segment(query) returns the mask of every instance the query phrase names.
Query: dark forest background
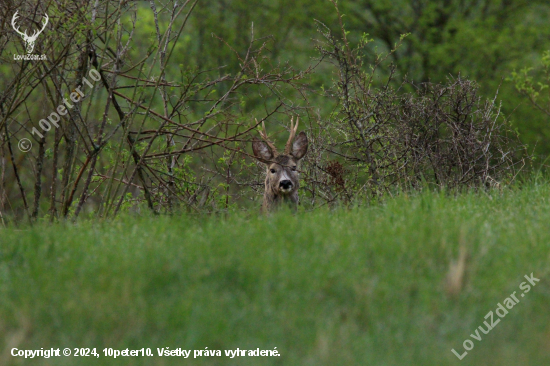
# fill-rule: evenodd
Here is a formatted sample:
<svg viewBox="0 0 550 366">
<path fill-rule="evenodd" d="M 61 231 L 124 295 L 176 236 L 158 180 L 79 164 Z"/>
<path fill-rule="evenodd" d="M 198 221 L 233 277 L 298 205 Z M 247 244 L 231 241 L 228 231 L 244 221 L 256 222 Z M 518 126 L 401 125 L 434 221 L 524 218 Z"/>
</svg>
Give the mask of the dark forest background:
<svg viewBox="0 0 550 366">
<path fill-rule="evenodd" d="M 257 137 L 258 124 L 264 121 L 269 135 L 280 144 L 285 141 L 291 117 L 300 116 L 300 129 L 307 132 L 312 145 L 302 167 L 302 206 L 306 209 L 327 205 L 349 204 L 428 185 L 453 188 L 499 187 L 543 166 L 550 151 L 550 22 L 550 3 L 540 0 L 454 0 L 338 1 L 188 1 L 17 1 L 3 0 L 0 8 L 0 213 L 3 222 L 76 217 L 83 212 L 107 218 L 123 210 L 215 212 L 259 207 L 263 190 L 264 167 L 251 157 L 250 142 Z M 85 98 L 54 126 L 38 135 L 32 133 L 86 78 L 90 81 L 90 69 L 102 75 L 92 89 L 84 85 Z M 46 61 L 14 61 L 14 55 L 25 55 L 25 43 L 12 27 L 12 17 L 18 10 L 20 30 L 39 29 L 46 13 L 50 21 L 38 39 L 33 53 L 48 56 Z M 29 153 L 18 150 L 18 141 L 27 137 L 33 145 Z"/>
</svg>

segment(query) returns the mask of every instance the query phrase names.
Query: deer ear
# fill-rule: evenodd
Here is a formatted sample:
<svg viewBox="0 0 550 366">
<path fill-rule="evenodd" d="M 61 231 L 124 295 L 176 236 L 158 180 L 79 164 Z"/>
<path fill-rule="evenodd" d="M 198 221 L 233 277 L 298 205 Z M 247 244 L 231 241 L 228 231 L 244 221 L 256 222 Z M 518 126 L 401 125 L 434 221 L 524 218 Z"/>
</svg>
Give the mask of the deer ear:
<svg viewBox="0 0 550 366">
<path fill-rule="evenodd" d="M 260 141 L 253 141 L 252 146 L 255 157 L 260 161 L 267 164 L 271 162 L 273 160 L 274 156 L 273 152 L 272 151 L 268 145 L 264 142 Z"/>
<path fill-rule="evenodd" d="M 308 147 L 308 140 L 306 135 L 304 131 L 301 131 L 295 139 L 292 146 L 292 153 L 291 153 L 293 157 L 299 160 L 303 158 L 306 155 Z"/>
</svg>

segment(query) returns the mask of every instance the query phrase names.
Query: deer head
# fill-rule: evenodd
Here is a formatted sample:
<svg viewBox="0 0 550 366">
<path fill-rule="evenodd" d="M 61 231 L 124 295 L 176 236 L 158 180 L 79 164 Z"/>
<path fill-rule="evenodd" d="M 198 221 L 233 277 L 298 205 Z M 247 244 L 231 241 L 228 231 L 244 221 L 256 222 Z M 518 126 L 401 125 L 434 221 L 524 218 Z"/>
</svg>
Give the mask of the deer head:
<svg viewBox="0 0 550 366">
<path fill-rule="evenodd" d="M 274 144 L 268 138 L 263 121 L 260 135 L 263 141 L 255 140 L 252 145 L 254 156 L 267 167 L 263 207 L 264 212 L 270 211 L 281 203 L 286 201 L 296 208 L 298 202 L 299 174 L 298 165 L 299 161 L 306 155 L 308 147 L 308 140 L 306 135 L 303 131 L 296 135 L 299 119 L 294 126 L 293 119 L 291 119 L 290 135 L 283 153 L 279 153 Z"/>
<path fill-rule="evenodd" d="M 21 35 L 23 39 L 26 44 L 26 49 L 28 54 L 32 53 L 34 49 L 35 43 L 37 38 L 43 31 L 48 23 L 49 19 L 48 14 L 45 15 L 42 29 L 40 31 L 36 31 L 30 36 L 27 35 L 27 31 L 23 32 L 19 31 L 19 27 L 16 26 L 16 20 L 18 17 L 18 12 L 16 12 L 12 19 L 12 26 L 15 31 L 20 35 Z"/>
</svg>

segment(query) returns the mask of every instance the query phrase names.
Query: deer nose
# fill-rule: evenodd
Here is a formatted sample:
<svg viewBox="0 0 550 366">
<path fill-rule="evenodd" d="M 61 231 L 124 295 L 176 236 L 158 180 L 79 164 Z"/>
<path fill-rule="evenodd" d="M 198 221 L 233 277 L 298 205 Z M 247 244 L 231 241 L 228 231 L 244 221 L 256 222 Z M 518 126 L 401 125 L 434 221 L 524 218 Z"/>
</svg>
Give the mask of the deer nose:
<svg viewBox="0 0 550 366">
<path fill-rule="evenodd" d="M 290 189 L 292 186 L 292 182 L 289 180 L 281 180 L 280 183 L 280 187 L 286 190 L 286 189 Z"/>
</svg>

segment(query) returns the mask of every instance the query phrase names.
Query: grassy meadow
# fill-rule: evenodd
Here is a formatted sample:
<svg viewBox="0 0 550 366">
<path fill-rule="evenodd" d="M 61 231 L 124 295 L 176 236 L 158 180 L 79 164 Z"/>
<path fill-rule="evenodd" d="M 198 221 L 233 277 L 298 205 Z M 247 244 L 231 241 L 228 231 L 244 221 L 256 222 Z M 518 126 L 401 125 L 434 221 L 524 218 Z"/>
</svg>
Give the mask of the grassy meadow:
<svg viewBox="0 0 550 366">
<path fill-rule="evenodd" d="M 365 207 L 297 213 L 280 212 L 268 218 L 249 213 L 199 219 L 191 216 L 153 217 L 124 216 L 110 222 L 40 223 L 32 227 L 0 227 L 0 365 L 363 365 L 438 366 L 442 365 L 529 366 L 550 365 L 550 184 L 544 182 L 517 189 L 455 195 L 429 192 L 401 196 Z M 27 359 L 10 355 L 12 349 L 95 348 L 101 357 L 64 357 Z M 469 337 L 493 310 L 515 291 L 520 300 L 494 328 L 479 341 Z M 193 350 L 221 350 L 222 357 L 157 357 L 157 348 Z M 274 350 L 276 346 L 280 357 L 225 357 L 224 350 L 247 349 Z M 151 348 L 153 357 L 104 357 L 104 347 L 118 350 Z M 541 280 L 522 298 L 519 287 L 527 273 Z M 470 339 L 475 346 L 460 362 L 450 349 L 463 353 L 464 340 Z"/>
</svg>

